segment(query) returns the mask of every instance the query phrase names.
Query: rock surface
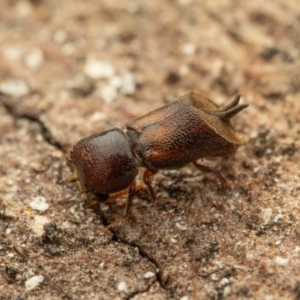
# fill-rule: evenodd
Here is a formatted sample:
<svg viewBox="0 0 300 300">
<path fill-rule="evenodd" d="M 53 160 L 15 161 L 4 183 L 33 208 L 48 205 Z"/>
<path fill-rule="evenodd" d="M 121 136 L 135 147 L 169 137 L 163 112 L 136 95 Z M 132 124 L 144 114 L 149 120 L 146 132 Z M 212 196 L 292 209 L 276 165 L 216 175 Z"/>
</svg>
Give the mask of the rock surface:
<svg viewBox="0 0 300 300">
<path fill-rule="evenodd" d="M 121 1 L 22 0 L 18 1 L 2 1 L 0 13 L 0 230 L 0 299 L 190 299 L 300 299 L 300 223 L 299 131 L 300 115 L 300 7 L 297 0 L 251 1 L 197 1 L 189 0 L 167 1 Z M 74 143 L 91 134 L 115 127 L 123 127 L 126 122 L 170 102 L 189 90 L 203 93 L 220 105 L 239 92 L 243 102 L 251 105 L 234 119 L 235 127 L 249 140 L 235 156 L 205 163 L 219 171 L 231 184 L 228 189 L 222 189 L 213 175 L 200 173 L 190 165 L 180 170 L 159 172 L 152 182 L 158 197 L 156 204 L 151 202 L 145 190 L 141 190 L 134 201 L 133 220 L 126 220 L 101 236 L 98 231 L 124 213 L 126 198 L 122 198 L 93 209 L 88 206 L 74 184 L 64 184 L 71 173 L 66 158 Z"/>
</svg>

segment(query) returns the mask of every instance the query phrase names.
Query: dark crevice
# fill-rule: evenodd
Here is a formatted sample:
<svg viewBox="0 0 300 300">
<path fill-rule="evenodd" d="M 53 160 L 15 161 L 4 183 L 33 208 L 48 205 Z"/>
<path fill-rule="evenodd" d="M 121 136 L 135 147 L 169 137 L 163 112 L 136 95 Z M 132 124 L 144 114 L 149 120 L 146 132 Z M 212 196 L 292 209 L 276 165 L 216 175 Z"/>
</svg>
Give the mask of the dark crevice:
<svg viewBox="0 0 300 300">
<path fill-rule="evenodd" d="M 160 269 L 159 265 L 154 258 L 149 255 L 142 247 L 137 244 L 133 242 L 129 242 L 125 240 L 119 238 L 115 232 L 112 231 L 114 231 L 112 228 L 111 230 L 113 233 L 113 235 L 118 237 L 119 242 L 120 242 L 127 245 L 131 247 L 137 248 L 139 252 L 140 256 L 144 258 L 150 262 L 155 266 L 156 270 L 160 270 Z M 169 291 L 165 288 L 163 281 L 161 277 L 162 272 L 160 271 L 157 274 L 155 271 L 156 276 L 156 280 L 159 284 L 160 287 L 167 292 Z M 148 289 L 145 291 L 147 291 L 151 288 L 152 284 L 150 284 Z M 142 292 L 144 292 L 143 290 Z"/>
<path fill-rule="evenodd" d="M 150 262 L 154 265 L 156 270 L 160 270 L 159 264 L 158 264 L 154 258 L 149 255 L 146 251 L 141 248 L 141 246 L 133 242 L 129 242 L 121 238 L 120 237 L 117 233 L 117 231 L 113 228 L 111 228 L 110 231 L 112 234 L 112 241 L 126 245 L 132 247 L 137 248 L 139 252 L 140 256 L 144 258 Z M 156 275 L 156 280 L 159 284 L 161 288 L 167 292 L 168 292 L 163 283 L 163 281 L 161 277 L 161 271 L 157 272 L 159 273 L 155 273 Z M 108 220 L 104 215 L 100 213 L 101 218 L 104 226 L 106 226 L 110 224 Z M 150 284 L 148 288 L 146 290 L 137 292 L 133 295 L 130 295 L 129 299 L 136 295 L 137 294 L 143 293 L 147 291 L 151 288 L 152 284 Z"/>
<path fill-rule="evenodd" d="M 13 106 L 14 105 L 9 105 L 4 99 L 6 96 L 1 93 L 0 94 L 0 102 L 7 112 L 14 120 L 23 119 L 27 120 L 36 124 L 39 126 L 41 134 L 45 142 L 54 147 L 58 150 L 64 153 L 66 153 L 66 152 L 62 144 L 57 140 L 55 138 L 52 134 L 48 127 L 44 124 L 42 120 L 41 120 L 36 116 L 28 114 L 24 114 L 16 112 Z"/>
<path fill-rule="evenodd" d="M 159 264 L 157 263 L 155 259 L 148 254 L 141 246 L 133 242 L 129 242 L 125 240 L 120 238 L 114 229 L 110 229 L 110 230 L 113 234 L 113 240 L 116 242 L 121 242 L 121 243 L 138 249 L 140 256 L 144 258 L 150 262 L 154 265 L 156 270 L 160 270 Z M 162 289 L 166 291 L 168 291 L 167 290 L 164 285 L 161 276 L 161 271 L 157 272 L 159 273 L 155 273 L 156 275 L 156 280 L 159 284 Z"/>
</svg>

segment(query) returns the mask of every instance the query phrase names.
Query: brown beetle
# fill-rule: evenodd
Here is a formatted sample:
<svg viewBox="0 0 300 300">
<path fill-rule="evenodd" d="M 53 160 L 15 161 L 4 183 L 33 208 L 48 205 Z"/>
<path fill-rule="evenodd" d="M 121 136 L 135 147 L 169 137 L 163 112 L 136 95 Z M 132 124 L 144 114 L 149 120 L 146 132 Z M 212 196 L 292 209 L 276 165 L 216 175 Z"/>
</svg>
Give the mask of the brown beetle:
<svg viewBox="0 0 300 300">
<path fill-rule="evenodd" d="M 110 194 L 120 195 L 125 193 L 117 193 L 129 187 L 125 216 L 129 213 L 130 206 L 137 188 L 135 179 L 138 173 L 139 167 L 146 167 L 143 177 L 143 182 L 147 187 L 151 198 L 155 200 L 155 194 L 151 184 L 151 177 L 161 169 L 175 169 L 180 168 L 191 162 L 201 171 L 214 173 L 218 178 L 223 186 L 227 185 L 225 180 L 219 173 L 212 169 L 196 162 L 199 158 L 215 158 L 234 154 L 239 146 L 243 144 L 229 120 L 240 111 L 248 106 L 247 104 L 238 105 L 240 95 L 236 96 L 228 105 L 220 108 L 210 100 L 193 92 L 189 92 L 181 97 L 176 101 L 151 112 L 126 124 L 125 131 L 116 128 L 84 138 L 77 143 L 71 152 L 70 160 L 76 172 L 69 179 L 79 181 L 80 189 L 90 197 L 103 201 L 115 196 Z"/>
</svg>

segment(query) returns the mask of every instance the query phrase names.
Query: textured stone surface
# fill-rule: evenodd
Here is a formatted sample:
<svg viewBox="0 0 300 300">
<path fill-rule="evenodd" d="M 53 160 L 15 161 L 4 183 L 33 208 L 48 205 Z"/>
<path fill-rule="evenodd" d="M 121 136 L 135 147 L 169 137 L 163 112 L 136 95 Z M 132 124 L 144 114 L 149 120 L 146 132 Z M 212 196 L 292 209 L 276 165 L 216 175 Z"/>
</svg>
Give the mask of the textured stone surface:
<svg viewBox="0 0 300 300">
<path fill-rule="evenodd" d="M 245 299 L 300 299 L 300 275 L 299 270 L 300 248 L 299 218 L 300 214 L 299 142 L 300 104 L 300 7 L 296 0 L 254 1 L 198 1 L 194 0 L 166 1 L 49 1 L 0 1 L 0 97 L 0 299 L 7 299 Z M 212 175 L 200 173 L 190 165 L 180 170 L 161 172 L 155 176 L 153 184 L 158 197 L 157 203 L 152 203 L 143 189 L 134 200 L 133 220 L 124 222 L 100 236 L 98 231 L 123 213 L 126 197 L 95 210 L 88 207 L 75 185 L 63 183 L 71 173 L 66 158 L 73 144 L 85 136 L 114 127 L 123 127 L 127 121 L 172 101 L 189 90 L 203 93 L 220 105 L 239 92 L 250 106 L 234 119 L 235 126 L 249 141 L 235 156 L 205 163 L 217 169 L 232 185 L 224 191 Z M 114 72 L 91 70 L 98 76 L 91 76 L 85 69 L 91 61 L 100 62 Z M 31 203 L 40 198 L 48 205 L 47 209 L 33 209 Z M 31 278 L 38 278 L 39 283 L 29 290 L 25 284 Z"/>
</svg>

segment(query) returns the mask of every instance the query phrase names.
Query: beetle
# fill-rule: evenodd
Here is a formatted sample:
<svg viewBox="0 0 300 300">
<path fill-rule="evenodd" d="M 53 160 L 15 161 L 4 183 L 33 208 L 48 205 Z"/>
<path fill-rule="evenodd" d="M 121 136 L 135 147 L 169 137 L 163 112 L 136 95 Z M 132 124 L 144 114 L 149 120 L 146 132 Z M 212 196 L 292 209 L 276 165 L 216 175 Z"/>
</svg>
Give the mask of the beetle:
<svg viewBox="0 0 300 300">
<path fill-rule="evenodd" d="M 75 145 L 70 153 L 70 161 L 75 171 L 68 181 L 77 181 L 82 192 L 87 194 L 89 198 L 93 198 L 99 201 L 105 201 L 124 194 L 123 190 L 128 189 L 128 196 L 124 217 L 130 213 L 130 208 L 137 189 L 136 178 L 140 167 L 146 168 L 143 177 L 143 182 L 147 188 L 150 196 L 154 201 L 156 197 L 151 184 L 151 179 L 159 170 L 178 169 L 192 162 L 196 168 L 204 172 L 211 172 L 216 175 L 223 187 L 227 186 L 226 180 L 214 169 L 198 163 L 197 160 L 201 158 L 213 159 L 234 154 L 239 146 L 243 144 L 242 138 L 237 134 L 232 125 L 230 119 L 239 112 L 248 106 L 247 104 L 239 104 L 240 95 L 235 96 L 227 106 L 219 107 L 207 98 L 194 92 L 190 92 L 180 97 L 177 101 L 153 111 L 141 117 L 127 123 L 125 130 L 116 128 L 92 135 L 81 140 Z"/>
</svg>

